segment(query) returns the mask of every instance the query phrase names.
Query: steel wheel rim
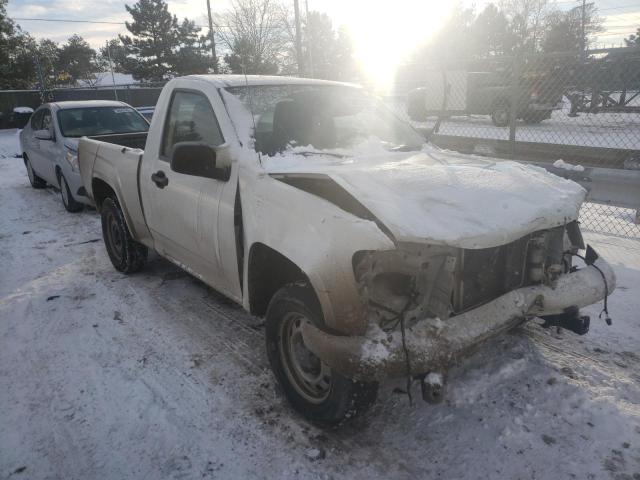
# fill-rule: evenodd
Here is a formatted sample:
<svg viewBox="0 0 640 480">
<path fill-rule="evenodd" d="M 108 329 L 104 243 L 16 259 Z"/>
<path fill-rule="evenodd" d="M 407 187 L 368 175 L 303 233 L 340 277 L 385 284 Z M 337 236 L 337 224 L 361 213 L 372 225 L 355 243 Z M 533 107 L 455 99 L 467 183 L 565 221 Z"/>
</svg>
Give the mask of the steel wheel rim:
<svg viewBox="0 0 640 480">
<path fill-rule="evenodd" d="M 331 369 L 305 347 L 301 331 L 303 323 L 310 321 L 304 315 L 297 312 L 288 312 L 281 323 L 280 332 L 280 354 L 285 373 L 298 394 L 311 403 L 318 404 L 325 400 L 329 395 L 332 383 Z"/>
<path fill-rule="evenodd" d="M 63 202 L 65 206 L 68 206 L 69 202 L 68 194 L 69 195 L 68 189 L 65 178 L 61 175 L 60 182 L 61 193 L 63 201 Z"/>
<path fill-rule="evenodd" d="M 496 115 L 497 123 L 504 123 L 508 122 L 508 112 L 505 110 L 497 110 Z"/>
<path fill-rule="evenodd" d="M 115 258 L 117 262 L 121 262 L 123 257 L 123 250 L 124 244 L 120 230 L 117 220 L 113 214 L 109 213 L 106 220 L 106 225 L 107 239 L 109 243 L 111 252 Z"/>
</svg>

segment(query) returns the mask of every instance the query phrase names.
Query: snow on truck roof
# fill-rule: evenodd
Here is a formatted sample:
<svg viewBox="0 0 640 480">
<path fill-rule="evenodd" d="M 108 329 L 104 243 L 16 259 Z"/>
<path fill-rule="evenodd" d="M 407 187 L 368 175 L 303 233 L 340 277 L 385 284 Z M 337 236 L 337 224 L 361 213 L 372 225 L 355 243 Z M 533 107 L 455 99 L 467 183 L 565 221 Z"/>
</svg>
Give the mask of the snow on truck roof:
<svg viewBox="0 0 640 480">
<path fill-rule="evenodd" d="M 335 81 L 305 78 L 282 76 L 254 75 L 232 75 L 224 74 L 222 75 L 191 75 L 186 78 L 192 78 L 212 83 L 218 88 L 239 87 L 247 85 L 252 86 L 283 85 L 304 85 L 341 86 L 360 87 L 355 84 Z"/>
</svg>

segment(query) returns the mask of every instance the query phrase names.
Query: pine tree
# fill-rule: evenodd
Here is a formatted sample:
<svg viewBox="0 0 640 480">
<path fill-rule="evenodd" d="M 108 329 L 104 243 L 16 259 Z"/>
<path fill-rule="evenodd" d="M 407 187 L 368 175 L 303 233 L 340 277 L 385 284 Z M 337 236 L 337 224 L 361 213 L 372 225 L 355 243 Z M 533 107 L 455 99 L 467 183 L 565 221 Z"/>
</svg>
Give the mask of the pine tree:
<svg viewBox="0 0 640 480">
<path fill-rule="evenodd" d="M 74 34 L 68 39 L 67 43 L 60 48 L 58 56 L 58 67 L 57 69 L 60 73 L 60 78 L 67 81 L 67 83 L 74 84 L 79 80 L 90 80 L 92 75 L 96 72 L 97 68 L 96 61 L 96 53 L 81 36 Z"/>
<path fill-rule="evenodd" d="M 209 49 L 207 45 L 207 38 L 199 34 L 200 28 L 196 26 L 194 22 L 184 19 L 177 29 L 177 37 L 179 44 L 179 49 L 175 54 L 173 60 L 173 69 L 178 75 L 200 74 L 207 73 L 210 61 L 207 55 Z"/>
<path fill-rule="evenodd" d="M 36 43 L 34 39 L 20 29 L 6 14 L 6 8 L 7 0 L 0 0 L 0 89 L 19 89 L 32 87 L 36 80 L 36 73 L 34 59 L 34 53 L 36 49 Z"/>
<path fill-rule="evenodd" d="M 126 9 L 131 15 L 134 21 L 125 23 L 127 30 L 134 36 L 120 35 L 120 39 L 127 51 L 127 59 L 124 63 L 126 70 L 137 79 L 156 81 L 163 80 L 170 74 L 173 61 L 173 50 L 177 45 L 176 32 L 178 28 L 177 18 L 169 12 L 167 4 L 162 0 L 140 0 L 131 7 L 125 4 Z"/>
<path fill-rule="evenodd" d="M 198 34 L 200 29 L 191 21 L 185 20 L 180 24 L 176 16 L 169 13 L 167 3 L 163 0 L 139 0 L 132 6 L 124 6 L 133 18 L 133 22 L 126 22 L 126 27 L 133 36 L 119 35 L 126 52 L 126 57 L 122 62 L 122 70 L 140 80 L 159 81 L 178 75 L 193 73 L 203 73 L 207 71 L 210 60 L 205 53 L 207 49 L 206 43 Z"/>
</svg>

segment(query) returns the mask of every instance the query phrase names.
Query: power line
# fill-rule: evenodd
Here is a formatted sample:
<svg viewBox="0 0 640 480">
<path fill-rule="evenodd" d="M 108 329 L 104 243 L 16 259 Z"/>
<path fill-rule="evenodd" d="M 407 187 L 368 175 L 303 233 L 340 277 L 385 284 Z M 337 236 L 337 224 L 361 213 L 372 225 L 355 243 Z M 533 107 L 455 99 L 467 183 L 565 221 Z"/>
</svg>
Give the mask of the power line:
<svg viewBox="0 0 640 480">
<path fill-rule="evenodd" d="M 100 24 L 119 25 L 126 25 L 126 22 L 104 21 L 89 20 L 67 19 L 55 19 L 33 18 L 25 18 L 13 17 L 12 20 L 17 21 L 28 21 L 51 22 L 74 23 Z M 224 28 L 229 29 L 233 27 L 227 25 L 214 25 L 217 29 Z M 271 29 L 282 30 L 284 27 L 273 27 L 264 26 L 260 28 L 267 29 Z M 208 25 L 193 24 L 199 28 L 208 28 Z"/>
<path fill-rule="evenodd" d="M 86 20 L 66 19 L 54 19 L 32 18 L 13 18 L 13 20 L 18 21 L 30 21 L 53 22 L 79 23 L 100 24 L 106 24 L 121 25 L 125 25 L 125 22 L 101 21 Z"/>
</svg>

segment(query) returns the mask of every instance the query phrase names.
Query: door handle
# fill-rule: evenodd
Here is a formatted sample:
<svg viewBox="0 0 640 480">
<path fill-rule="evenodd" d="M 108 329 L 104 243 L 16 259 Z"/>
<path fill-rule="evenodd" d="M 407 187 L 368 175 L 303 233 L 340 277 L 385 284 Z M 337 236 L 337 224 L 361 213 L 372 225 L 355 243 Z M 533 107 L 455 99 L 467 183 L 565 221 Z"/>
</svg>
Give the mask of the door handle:
<svg viewBox="0 0 640 480">
<path fill-rule="evenodd" d="M 155 183 L 157 187 L 162 189 L 168 185 L 169 181 L 168 177 L 166 177 L 165 173 L 161 170 L 151 175 L 151 180 Z"/>
</svg>

